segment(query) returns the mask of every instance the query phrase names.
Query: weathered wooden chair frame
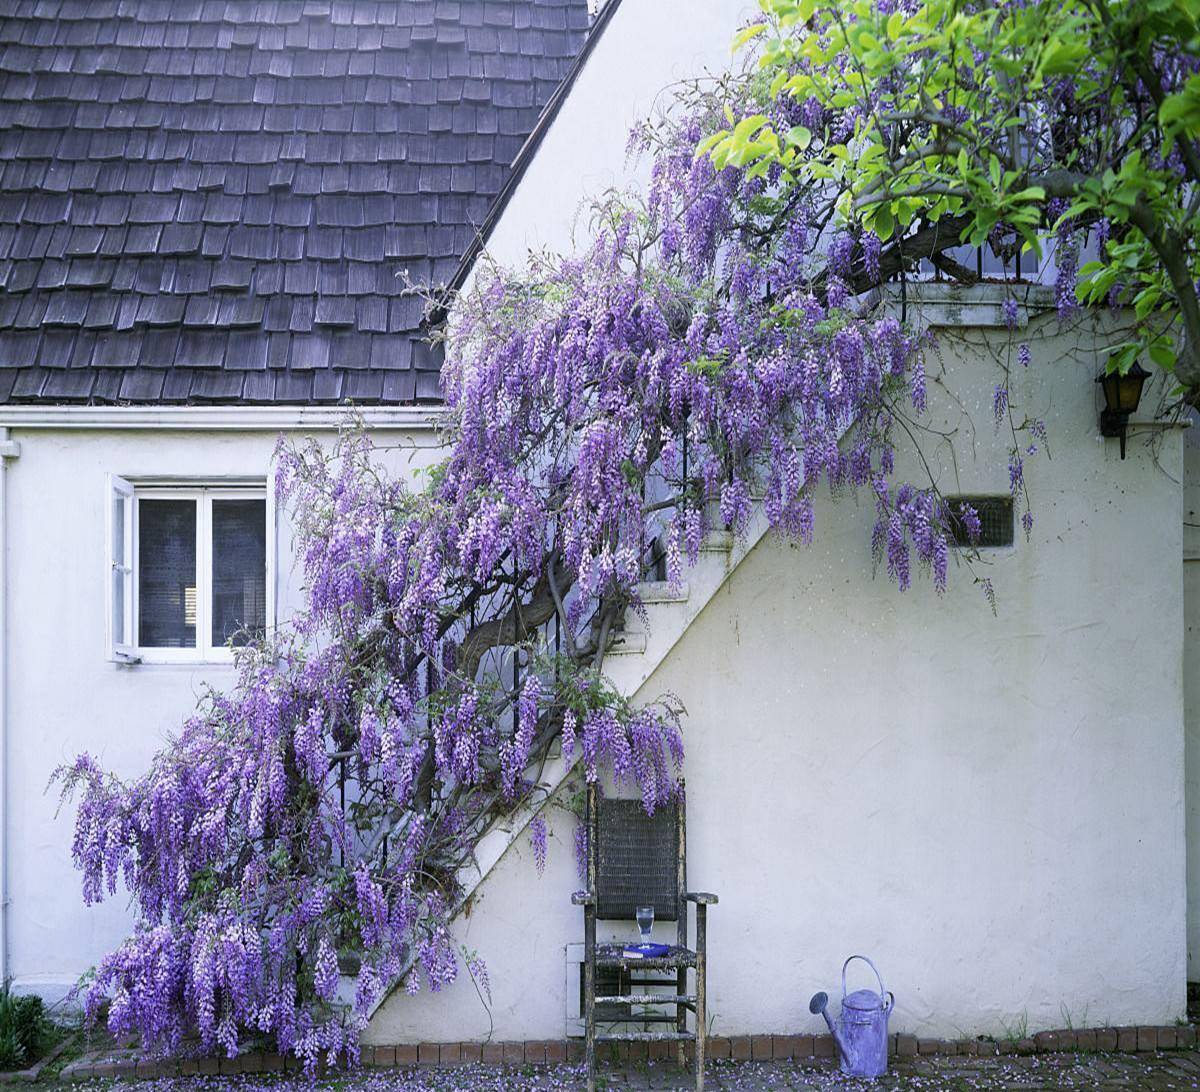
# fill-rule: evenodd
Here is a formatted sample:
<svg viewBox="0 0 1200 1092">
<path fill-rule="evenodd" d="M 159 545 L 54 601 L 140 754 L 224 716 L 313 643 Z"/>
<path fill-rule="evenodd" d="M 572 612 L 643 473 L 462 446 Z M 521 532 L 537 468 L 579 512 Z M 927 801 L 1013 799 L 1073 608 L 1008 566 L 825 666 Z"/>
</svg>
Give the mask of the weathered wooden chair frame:
<svg viewBox="0 0 1200 1092">
<path fill-rule="evenodd" d="M 707 907 L 718 902 L 716 894 L 687 891 L 685 803 L 682 791 L 674 806 L 659 808 L 653 818 L 646 816 L 640 801 L 601 799 L 596 785 L 588 784 L 586 800 L 587 856 L 587 888 L 572 895 L 572 902 L 584 908 L 583 1011 L 588 1092 L 595 1092 L 597 1042 L 660 1041 L 675 1042 L 680 1068 L 685 1065 L 685 1043 L 694 1042 L 694 1070 L 696 1092 L 703 1091 L 706 1042 L 706 975 Z M 655 824 L 673 823 L 675 830 L 675 878 L 672 909 L 677 925 L 677 942 L 663 958 L 627 959 L 621 954 L 625 944 L 596 944 L 596 920 L 633 920 L 634 906 L 623 906 L 620 912 L 612 912 L 613 902 L 621 903 L 621 894 L 610 900 L 602 889 L 605 877 L 601 861 L 621 847 L 604 842 L 608 828 L 602 821 L 602 811 L 609 814 L 624 810 L 626 822 L 634 822 L 637 810 L 646 832 Z M 674 1005 L 674 1031 L 640 1031 L 596 1035 L 597 1004 Z M 656 970 L 666 973 L 674 971 L 675 978 L 636 979 L 639 986 L 675 986 L 675 994 L 640 994 L 596 996 L 597 967 L 629 972 Z M 671 1022 L 669 1013 L 650 1017 L 633 1015 L 614 1019 L 614 1023 Z M 696 906 L 695 948 L 688 948 L 688 902 Z M 689 967 L 695 974 L 695 992 L 687 993 Z M 695 1031 L 687 1031 L 687 1011 L 694 1013 Z M 656 913 L 656 920 L 670 920 L 670 915 Z M 646 904 L 660 900 L 641 895 Z"/>
</svg>

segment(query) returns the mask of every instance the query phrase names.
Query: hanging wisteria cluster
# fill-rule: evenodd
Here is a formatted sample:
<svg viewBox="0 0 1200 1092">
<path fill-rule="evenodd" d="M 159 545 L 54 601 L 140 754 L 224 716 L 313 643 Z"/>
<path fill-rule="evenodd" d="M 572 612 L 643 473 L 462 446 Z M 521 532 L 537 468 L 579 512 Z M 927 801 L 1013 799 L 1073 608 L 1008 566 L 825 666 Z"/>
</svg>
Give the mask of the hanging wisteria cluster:
<svg viewBox="0 0 1200 1092">
<path fill-rule="evenodd" d="M 143 776 L 123 783 L 85 755 L 58 775 L 78 801 L 73 850 L 88 903 L 113 895 L 122 881 L 136 899 L 136 932 L 97 968 L 85 995 L 93 1016 L 107 1002 L 109 1028 L 159 1050 L 237 1048 L 249 1036 L 263 1036 L 307 1062 L 350 1055 L 373 1006 L 394 986 L 438 988 L 454 980 L 464 960 L 451 931 L 475 843 L 496 819 L 539 799 L 539 770 L 557 740 L 591 781 L 608 771 L 653 809 L 676 793 L 682 752 L 678 701 L 636 707 L 603 679 L 603 658 L 654 565 L 676 584 L 712 529 L 744 530 L 759 505 L 778 531 L 811 542 L 817 489 L 867 489 L 877 510 L 874 551 L 902 590 L 921 566 L 946 586 L 948 511 L 933 490 L 893 480 L 895 415 L 920 413 L 926 400 L 920 341 L 894 317 L 852 308 L 849 262 L 880 253 L 873 234 L 829 232 L 807 200 L 783 200 L 767 178 L 695 153 L 698 140 L 725 122 L 714 106 L 693 105 L 686 120 L 638 133 L 654 164 L 645 202 L 611 199 L 598 209 L 592 246 L 577 258 L 540 260 L 516 274 L 484 264 L 454 307 L 446 339 L 444 461 L 417 478 L 389 473 L 364 432 L 349 428 L 334 448 L 280 446 L 277 490 L 294 515 L 306 578 L 307 606 L 291 629 L 243 649 L 234 692 L 210 694 Z M 530 837 L 539 870 L 546 854 L 546 824 L 536 817 Z M 969 509 L 957 515 L 976 534 L 979 522 Z"/>
</svg>

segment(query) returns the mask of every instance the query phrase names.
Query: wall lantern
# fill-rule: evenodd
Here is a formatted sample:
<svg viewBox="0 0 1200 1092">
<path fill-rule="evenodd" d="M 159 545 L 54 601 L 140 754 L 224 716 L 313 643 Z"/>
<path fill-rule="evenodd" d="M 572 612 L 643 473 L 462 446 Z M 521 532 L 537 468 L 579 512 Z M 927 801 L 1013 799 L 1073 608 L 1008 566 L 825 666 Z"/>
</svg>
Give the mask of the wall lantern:
<svg viewBox="0 0 1200 1092">
<path fill-rule="evenodd" d="M 1124 461 L 1126 450 L 1126 433 L 1129 417 L 1138 408 L 1144 383 L 1150 374 L 1135 361 L 1125 374 L 1115 371 L 1102 373 L 1095 381 L 1102 385 L 1106 405 L 1100 415 L 1100 432 L 1103 437 L 1120 437 L 1120 456 Z"/>
</svg>

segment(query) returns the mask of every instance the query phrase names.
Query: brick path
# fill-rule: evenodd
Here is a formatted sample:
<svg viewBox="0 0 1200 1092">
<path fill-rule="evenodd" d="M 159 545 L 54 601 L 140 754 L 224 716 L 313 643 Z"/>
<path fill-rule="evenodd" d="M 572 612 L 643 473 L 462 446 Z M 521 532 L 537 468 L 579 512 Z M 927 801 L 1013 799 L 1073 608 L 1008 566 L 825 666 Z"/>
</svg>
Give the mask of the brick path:
<svg viewBox="0 0 1200 1092">
<path fill-rule="evenodd" d="M 981 1058 L 960 1056 L 897 1059 L 894 1073 L 876 1083 L 842 1079 L 830 1061 L 810 1059 L 800 1062 L 711 1062 L 706 1087 L 716 1092 L 817 1092 L 878 1090 L 884 1092 L 1031 1092 L 1039 1090 L 1100 1090 L 1104 1092 L 1162 1092 L 1200 1088 L 1200 1050 L 1137 1054 L 1048 1054 Z M 579 1065 L 493 1067 L 479 1063 L 461 1067 L 369 1070 L 309 1082 L 299 1075 L 213 1076 L 117 1081 L 123 1092 L 245 1092 L 265 1088 L 273 1092 L 528 1092 L 575 1092 L 584 1086 Z M 635 1062 L 601 1069 L 600 1087 L 606 1092 L 628 1089 L 683 1089 L 693 1087 L 691 1075 L 666 1062 Z"/>
</svg>

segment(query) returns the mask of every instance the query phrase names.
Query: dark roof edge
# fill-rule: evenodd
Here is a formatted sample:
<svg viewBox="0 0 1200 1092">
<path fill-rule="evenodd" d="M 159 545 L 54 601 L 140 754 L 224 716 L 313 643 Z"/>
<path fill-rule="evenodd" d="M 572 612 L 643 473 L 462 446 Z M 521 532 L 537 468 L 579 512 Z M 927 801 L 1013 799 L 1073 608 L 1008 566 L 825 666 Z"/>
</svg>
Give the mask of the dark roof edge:
<svg viewBox="0 0 1200 1092">
<path fill-rule="evenodd" d="M 444 321 L 450 295 L 460 289 L 483 250 L 547 132 L 553 123 L 593 50 L 621 4 L 621 0 L 606 0 L 588 33 L 584 43 L 567 73 L 546 105 L 533 129 L 513 161 L 509 175 L 490 207 L 488 212 L 450 280 L 445 284 L 443 300 L 430 316 L 430 325 L 439 325 Z"/>
</svg>

